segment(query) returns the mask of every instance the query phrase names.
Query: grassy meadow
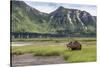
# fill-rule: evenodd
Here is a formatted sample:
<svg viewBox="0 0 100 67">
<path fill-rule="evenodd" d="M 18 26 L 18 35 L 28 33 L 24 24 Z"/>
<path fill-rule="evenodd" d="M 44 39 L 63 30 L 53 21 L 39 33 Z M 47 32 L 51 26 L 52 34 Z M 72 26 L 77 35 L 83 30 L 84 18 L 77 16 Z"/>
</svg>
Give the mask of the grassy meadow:
<svg viewBox="0 0 100 67">
<path fill-rule="evenodd" d="M 33 43 L 32 45 L 20 46 L 12 46 L 12 55 L 20 55 L 24 54 L 29 53 L 33 54 L 33 56 L 43 56 L 41 57 L 50 56 L 61 56 L 66 63 L 82 62 L 87 62 L 96 61 L 96 38 L 74 38 L 69 40 L 68 38 L 36 38 L 32 39 L 19 39 L 13 40 L 14 42 L 18 41 L 29 42 L 27 41 L 32 41 Z M 66 44 L 72 40 L 76 40 L 79 41 L 82 45 L 82 50 L 78 50 L 72 51 L 67 48 L 65 44 Z"/>
</svg>

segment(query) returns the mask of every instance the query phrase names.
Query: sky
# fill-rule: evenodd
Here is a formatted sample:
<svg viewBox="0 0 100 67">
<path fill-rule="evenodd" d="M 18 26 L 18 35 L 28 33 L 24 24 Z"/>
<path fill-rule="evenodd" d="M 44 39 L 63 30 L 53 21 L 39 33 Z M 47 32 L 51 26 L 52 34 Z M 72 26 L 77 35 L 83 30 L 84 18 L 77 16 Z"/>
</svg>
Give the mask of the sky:
<svg viewBox="0 0 100 67">
<path fill-rule="evenodd" d="M 89 12 L 91 15 L 96 16 L 97 14 L 97 9 L 95 4 L 91 5 L 87 4 L 77 4 L 65 3 L 61 3 L 47 2 L 33 1 L 23 1 L 32 7 L 37 9 L 38 10 L 42 12 L 49 13 L 50 13 L 55 10 L 59 7 L 62 6 L 66 8 L 73 9 L 79 9 L 80 10 Z"/>
</svg>

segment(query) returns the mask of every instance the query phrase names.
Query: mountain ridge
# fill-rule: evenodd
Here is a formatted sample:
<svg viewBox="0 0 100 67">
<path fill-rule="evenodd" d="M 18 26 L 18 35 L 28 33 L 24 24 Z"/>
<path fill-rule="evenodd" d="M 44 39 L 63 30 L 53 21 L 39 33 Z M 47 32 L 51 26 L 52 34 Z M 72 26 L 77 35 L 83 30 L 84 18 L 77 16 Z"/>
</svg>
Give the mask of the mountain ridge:
<svg viewBox="0 0 100 67">
<path fill-rule="evenodd" d="M 32 7 L 31 7 L 24 2 L 22 1 L 11 1 L 12 7 L 12 14 L 11 16 L 12 20 L 11 18 L 12 24 L 12 31 L 10 32 L 26 32 L 41 33 L 48 33 L 63 34 L 68 34 L 72 33 L 73 34 L 78 33 L 82 34 L 80 33 L 95 33 L 96 31 L 96 16 L 92 16 L 92 15 L 85 11 L 83 11 L 76 9 L 71 9 L 65 8 L 61 6 L 59 8 L 52 12 L 48 14 L 49 13 L 45 13 L 38 10 Z"/>
</svg>

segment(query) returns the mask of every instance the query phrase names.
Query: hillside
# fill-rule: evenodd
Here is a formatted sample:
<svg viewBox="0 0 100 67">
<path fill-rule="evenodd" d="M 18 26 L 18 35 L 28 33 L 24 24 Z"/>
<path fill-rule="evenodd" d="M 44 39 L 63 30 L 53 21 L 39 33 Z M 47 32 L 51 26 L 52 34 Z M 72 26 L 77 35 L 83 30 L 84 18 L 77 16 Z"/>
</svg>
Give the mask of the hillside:
<svg viewBox="0 0 100 67">
<path fill-rule="evenodd" d="M 39 11 L 34 8 L 31 7 L 24 3 L 25 2 L 19 1 L 11 1 L 12 3 L 12 12 L 11 16 L 12 26 L 12 32 L 35 32 L 39 33 L 42 32 L 40 33 L 48 31 L 46 29 L 48 28 L 43 28 L 44 26 L 47 27 L 44 25 L 47 25 L 46 20 L 47 16 L 46 18 L 47 14 L 39 12 Z"/>
<path fill-rule="evenodd" d="M 11 23 L 12 29 L 11 27 L 11 32 L 17 33 L 20 32 L 25 33 L 23 32 L 36 33 L 41 33 L 56 34 L 95 34 L 96 32 L 96 16 L 93 16 L 90 14 L 88 12 L 75 9 L 73 9 L 65 8 L 61 6 L 57 9 L 51 13 L 49 14 L 41 12 L 36 9 L 32 7 L 31 7 L 22 1 L 11 1 L 11 9 L 12 7 L 11 12 L 12 10 L 11 19 Z"/>
</svg>

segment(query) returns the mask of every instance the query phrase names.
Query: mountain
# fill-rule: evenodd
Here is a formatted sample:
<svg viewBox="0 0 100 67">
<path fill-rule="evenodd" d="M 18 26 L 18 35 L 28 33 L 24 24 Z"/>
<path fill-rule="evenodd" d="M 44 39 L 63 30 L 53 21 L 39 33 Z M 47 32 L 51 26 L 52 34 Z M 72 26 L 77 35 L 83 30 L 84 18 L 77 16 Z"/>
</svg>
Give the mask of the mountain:
<svg viewBox="0 0 100 67">
<path fill-rule="evenodd" d="M 12 32 L 35 32 L 40 33 L 41 31 L 41 33 L 46 31 L 47 28 L 43 28 L 46 24 L 47 26 L 47 23 L 43 23 L 47 21 L 47 14 L 45 13 L 43 13 L 37 10 L 36 9 L 29 6 L 25 3 L 22 1 L 11 1 L 11 9 L 12 7 L 11 12 L 12 10 L 11 16 L 12 26 L 11 24 L 12 28 Z"/>
<path fill-rule="evenodd" d="M 56 10 L 50 14 L 50 18 L 49 23 L 53 26 L 51 27 L 57 30 L 57 31 L 62 33 L 63 30 L 63 33 L 71 32 L 75 32 L 73 33 L 78 32 L 95 32 L 96 30 L 96 17 L 95 17 L 91 15 L 87 12 L 86 11 L 82 11 L 75 9 L 68 9 L 61 6 L 62 7 L 60 7 Z"/>
<path fill-rule="evenodd" d="M 92 16 L 92 15 L 85 11 L 83 11 L 76 9 L 71 9 L 65 8 L 61 6 L 57 9 L 51 13 L 49 14 L 41 12 L 34 8 L 28 5 L 22 1 L 11 1 L 11 9 L 12 7 L 11 12 L 12 10 L 11 17 L 11 25 L 12 27 L 11 32 L 23 32 L 21 33 L 25 32 L 38 33 L 42 33 L 57 34 L 78 34 L 76 33 L 81 34 L 89 34 L 87 33 L 95 34 L 96 32 L 96 16 Z"/>
</svg>

